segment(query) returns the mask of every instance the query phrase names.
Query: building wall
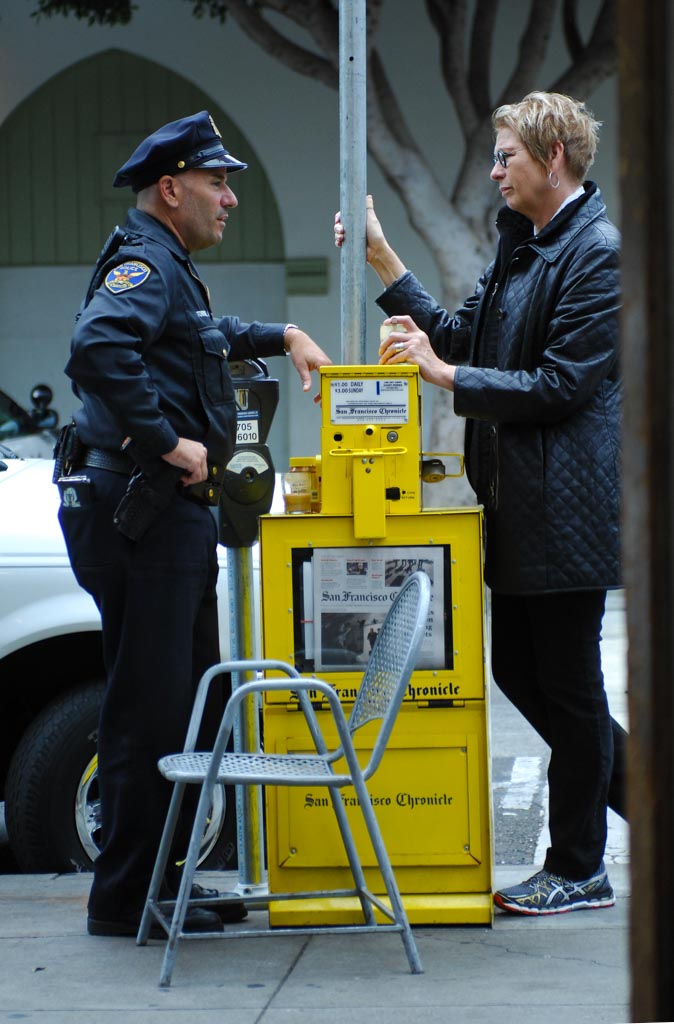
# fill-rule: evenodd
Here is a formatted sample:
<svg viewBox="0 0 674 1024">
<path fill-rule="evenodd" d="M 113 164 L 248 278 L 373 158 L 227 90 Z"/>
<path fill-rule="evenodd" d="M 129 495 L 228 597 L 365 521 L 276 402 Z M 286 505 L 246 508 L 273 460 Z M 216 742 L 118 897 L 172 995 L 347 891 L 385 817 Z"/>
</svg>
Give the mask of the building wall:
<svg viewBox="0 0 674 1024">
<path fill-rule="evenodd" d="M 332 218 L 339 201 L 339 117 L 337 93 L 320 84 L 298 76 L 263 53 L 240 32 L 231 18 L 225 27 L 207 19 L 195 20 L 186 0 L 139 0 L 139 9 L 130 26 L 114 28 L 90 27 L 70 17 L 36 21 L 29 16 L 31 2 L 14 3 L 3 9 L 0 36 L 0 124 L 40 85 L 78 60 L 113 47 L 146 57 L 182 75 L 214 98 L 253 146 L 270 180 L 280 214 L 287 259 L 324 257 L 328 263 L 328 291 L 321 295 L 289 295 L 272 310 L 260 289 L 260 317 L 275 316 L 302 324 L 339 362 L 339 255 L 332 242 Z M 91 268 L 32 268 L 30 289 L 22 283 L 28 315 L 24 321 L 12 313 L 14 324 L 4 322 L 0 306 L 0 386 L 22 401 L 38 378 L 53 386 L 59 413 L 66 417 L 72 405 L 62 367 L 66 360 L 72 320 Z M 390 55 L 390 74 L 406 116 L 450 192 L 459 154 L 453 110 L 440 82 L 438 43 L 421 2 L 411 5 L 405 0 L 386 0 L 378 41 L 385 56 Z M 402 205 L 370 162 L 368 187 L 391 242 L 432 291 L 439 293 L 439 283 L 432 260 L 407 221 Z M 614 84 L 605 85 L 594 94 L 590 105 L 606 125 L 595 171 L 614 219 L 618 219 L 616 195 Z M 289 376 L 284 402 L 292 403 L 293 417 L 288 416 L 289 403 L 280 414 L 290 454 L 308 454 L 306 438 L 316 437 L 321 415 L 285 366 L 281 372 Z M 502 6 L 497 29 L 498 51 L 493 70 L 494 88 L 504 80 L 528 3 L 512 0 Z M 255 316 L 257 284 L 243 296 L 214 295 L 216 310 Z M 374 361 L 380 316 L 373 302 L 378 290 L 376 276 L 368 271 L 368 358 Z M 32 204 L 49 204 L 53 199 L 54 171 L 46 165 Z M 539 85 L 547 88 L 559 63 L 560 45 L 554 44 Z M 121 89 L 133 89 L 133 83 L 109 82 L 109 100 L 112 105 Z M 0 286 L 0 301 L 17 282 L 10 274 Z M 593 0 L 583 6 L 589 16 L 598 3 Z M 485 153 L 485 180 L 490 168 L 490 153 Z M 50 311 L 41 319 L 35 304 Z"/>
</svg>

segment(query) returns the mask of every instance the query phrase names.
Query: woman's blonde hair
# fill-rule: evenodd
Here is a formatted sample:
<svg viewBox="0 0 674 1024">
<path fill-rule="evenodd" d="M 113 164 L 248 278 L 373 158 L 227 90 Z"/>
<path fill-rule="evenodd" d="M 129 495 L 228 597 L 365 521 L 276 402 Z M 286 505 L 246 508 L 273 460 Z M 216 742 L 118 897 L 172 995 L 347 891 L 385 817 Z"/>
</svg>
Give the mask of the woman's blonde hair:
<svg viewBox="0 0 674 1024">
<path fill-rule="evenodd" d="M 584 103 L 562 94 L 536 91 L 528 94 L 520 102 L 501 106 L 493 112 L 492 121 L 495 132 L 503 128 L 509 129 L 517 135 L 533 158 L 546 167 L 554 144 L 559 141 L 563 144 L 568 170 L 572 177 L 580 183 L 584 180 L 595 157 L 601 123 L 595 119 Z"/>
</svg>

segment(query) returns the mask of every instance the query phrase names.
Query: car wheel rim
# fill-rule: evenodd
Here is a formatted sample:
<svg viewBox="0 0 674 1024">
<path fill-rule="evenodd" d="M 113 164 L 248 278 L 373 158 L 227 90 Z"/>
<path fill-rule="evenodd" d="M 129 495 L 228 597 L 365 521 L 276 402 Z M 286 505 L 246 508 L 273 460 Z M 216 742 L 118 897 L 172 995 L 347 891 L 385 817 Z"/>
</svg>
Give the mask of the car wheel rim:
<svg viewBox="0 0 674 1024">
<path fill-rule="evenodd" d="M 85 852 L 92 862 L 96 860 L 100 851 L 100 839 L 101 821 L 100 798 L 98 782 L 98 758 L 95 754 L 86 767 L 77 786 L 75 805 L 75 820 L 78 837 Z M 226 804 L 224 787 L 218 785 L 214 791 L 213 802 L 208 818 L 202 841 L 198 863 L 201 864 L 210 854 L 218 841 L 224 822 Z"/>
<path fill-rule="evenodd" d="M 96 754 L 87 765 L 77 786 L 75 806 L 75 818 L 78 837 L 87 856 L 93 861 L 97 858 L 100 848 L 99 844 L 100 830 L 100 799 L 98 787 L 97 769 L 98 761 Z"/>
</svg>

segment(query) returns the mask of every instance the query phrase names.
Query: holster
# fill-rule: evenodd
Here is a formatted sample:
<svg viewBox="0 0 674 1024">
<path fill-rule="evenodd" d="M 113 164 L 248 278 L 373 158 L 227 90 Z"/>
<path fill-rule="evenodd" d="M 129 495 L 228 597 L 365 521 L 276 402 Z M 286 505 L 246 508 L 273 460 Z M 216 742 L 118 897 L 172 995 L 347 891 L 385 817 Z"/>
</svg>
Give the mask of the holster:
<svg viewBox="0 0 674 1024">
<path fill-rule="evenodd" d="M 77 433 L 75 423 L 71 421 L 63 426 L 59 432 L 53 451 L 55 463 L 52 482 L 57 484 L 61 477 L 70 475 L 79 465 L 85 449 Z"/>
<path fill-rule="evenodd" d="M 126 492 L 115 510 L 113 521 L 118 530 L 130 540 L 139 541 L 159 514 L 168 506 L 175 496 L 177 486 L 183 471 L 164 462 L 158 471 L 151 476 L 137 468 L 130 478 Z"/>
</svg>

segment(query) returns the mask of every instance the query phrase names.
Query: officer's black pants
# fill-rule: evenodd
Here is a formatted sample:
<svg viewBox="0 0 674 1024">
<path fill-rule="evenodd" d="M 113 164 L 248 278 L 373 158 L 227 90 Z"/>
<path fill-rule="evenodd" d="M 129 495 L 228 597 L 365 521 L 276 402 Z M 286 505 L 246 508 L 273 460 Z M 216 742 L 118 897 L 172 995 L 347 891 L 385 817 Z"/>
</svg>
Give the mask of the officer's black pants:
<svg viewBox="0 0 674 1024">
<path fill-rule="evenodd" d="M 160 514 L 139 542 L 128 541 L 113 527 L 113 512 L 126 489 L 127 479 L 107 470 L 89 469 L 95 495 L 90 509 L 61 508 L 59 516 L 77 581 L 92 595 L 101 613 L 104 658 L 107 682 L 98 735 L 99 775 L 102 818 L 102 848 L 95 865 L 89 904 L 90 915 L 107 920 L 141 909 L 145 899 L 170 796 L 170 786 L 157 771 L 157 758 L 183 747 L 196 684 L 204 670 L 219 659 L 216 595 L 217 564 L 215 522 L 209 510 L 179 496 Z"/>
<path fill-rule="evenodd" d="M 492 593 L 492 673 L 498 686 L 552 748 L 548 770 L 550 843 L 544 867 L 573 880 L 587 879 L 598 869 L 605 850 L 607 803 L 624 817 L 624 794 L 625 730 L 610 717 L 601 667 L 600 641 L 606 594 L 605 590 L 518 596 Z"/>
</svg>

